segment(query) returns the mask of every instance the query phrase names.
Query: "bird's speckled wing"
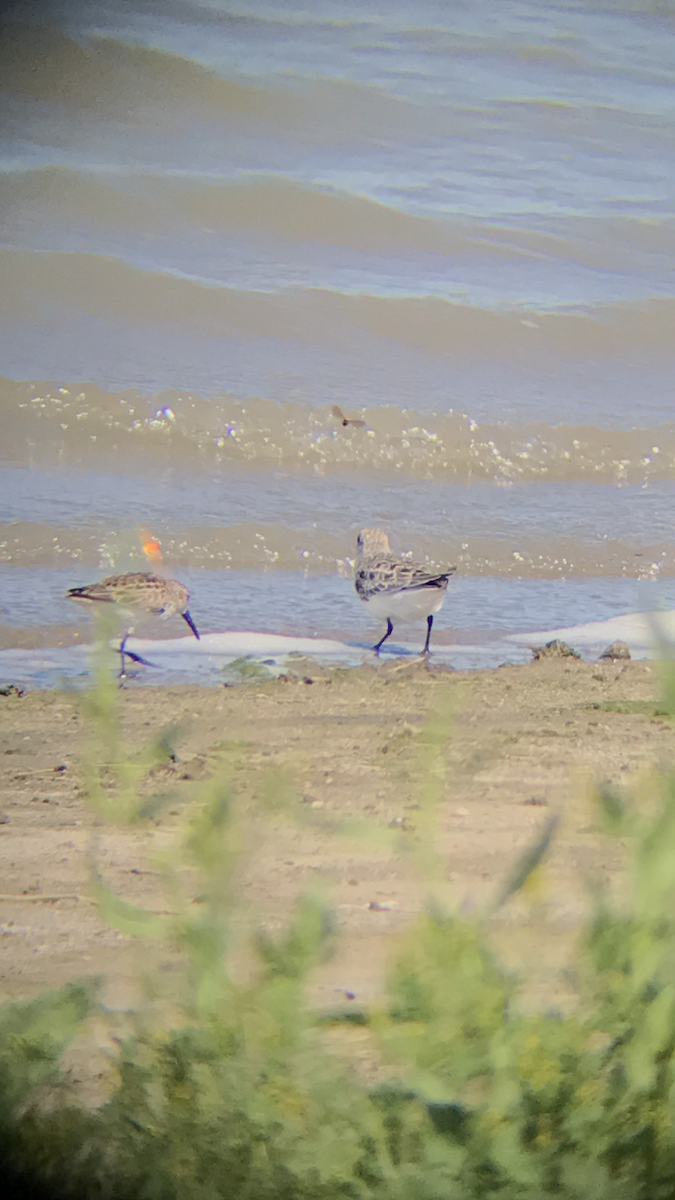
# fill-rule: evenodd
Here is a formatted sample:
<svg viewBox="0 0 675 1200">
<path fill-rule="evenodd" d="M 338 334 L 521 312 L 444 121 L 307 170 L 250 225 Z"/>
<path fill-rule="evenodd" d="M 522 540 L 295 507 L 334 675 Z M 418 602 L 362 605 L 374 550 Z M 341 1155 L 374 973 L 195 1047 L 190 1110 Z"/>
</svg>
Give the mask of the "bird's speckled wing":
<svg viewBox="0 0 675 1200">
<path fill-rule="evenodd" d="M 107 603 L 139 607 L 149 612 L 160 614 L 164 611 L 164 593 L 166 589 L 164 581 L 158 577 L 148 573 L 130 573 L 118 576 L 112 576 L 95 583 L 70 590 L 68 594 L 71 598 L 88 601 L 94 604 Z"/>
<path fill-rule="evenodd" d="M 401 591 L 428 588 L 446 589 L 448 579 L 455 571 L 457 567 L 452 566 L 441 572 L 431 570 L 427 567 L 407 559 L 401 559 L 393 555 L 380 555 L 357 560 L 355 567 L 355 589 L 362 600 L 367 601 L 373 596 Z"/>
</svg>

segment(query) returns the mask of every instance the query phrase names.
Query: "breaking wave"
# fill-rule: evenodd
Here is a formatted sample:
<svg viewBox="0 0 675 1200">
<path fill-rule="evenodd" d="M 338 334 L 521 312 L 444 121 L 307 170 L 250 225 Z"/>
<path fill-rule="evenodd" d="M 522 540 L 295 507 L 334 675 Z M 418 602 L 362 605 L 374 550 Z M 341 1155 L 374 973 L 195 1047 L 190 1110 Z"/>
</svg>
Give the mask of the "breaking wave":
<svg viewBox="0 0 675 1200">
<path fill-rule="evenodd" d="M 619 355 L 633 351 L 671 354 L 675 324 L 675 299 L 668 297 L 632 304 L 607 305 L 580 312 L 540 312 L 524 309 L 490 310 L 429 296 L 392 297 L 299 286 L 276 292 L 228 287 L 208 279 L 195 279 L 171 270 L 143 270 L 111 255 L 19 250 L 0 248 L 0 270 L 6 285 L 0 297 L 0 311 L 14 320 L 35 318 L 36 306 L 43 311 L 57 305 L 61 314 L 67 306 L 90 317 L 152 325 L 167 325 L 213 337 L 253 336 L 282 338 L 339 350 L 347 339 L 371 339 L 437 355 L 469 355 L 515 362 L 527 355 Z"/>
<path fill-rule="evenodd" d="M 570 261 L 597 270 L 625 269 L 632 261 L 649 263 L 652 256 L 675 253 L 675 225 L 666 219 L 654 223 L 631 217 L 601 218 L 560 216 L 535 228 L 452 215 L 423 216 L 365 197 L 326 187 L 310 186 L 279 174 L 246 174 L 233 181 L 178 172 L 82 171 L 63 165 L 0 172 L 0 211 L 2 221 L 83 222 L 119 233 L 145 233 L 184 226 L 186 220 L 197 226 L 278 237 L 377 254 L 404 255 L 411 252 L 529 260 L 545 258 Z"/>
<path fill-rule="evenodd" d="M 21 383 L 0 379 L 0 417 L 4 429 L 0 458 L 5 464 L 64 465 L 118 469 L 120 461 L 140 465 L 145 473 L 179 465 L 182 471 L 218 470 L 232 462 L 256 471 L 279 469 L 313 475 L 352 473 L 464 483 L 558 482 L 633 483 L 675 479 L 675 423 L 648 429 L 600 430 L 596 426 L 477 424 L 467 412 L 421 413 L 392 406 L 346 412 L 365 424 L 343 426 L 329 406 L 279 403 L 258 396 L 242 401 L 226 394 L 206 398 L 187 392 L 166 392 L 147 397 L 136 392 L 107 392 L 95 386 L 71 382 L 66 385 Z"/>
</svg>

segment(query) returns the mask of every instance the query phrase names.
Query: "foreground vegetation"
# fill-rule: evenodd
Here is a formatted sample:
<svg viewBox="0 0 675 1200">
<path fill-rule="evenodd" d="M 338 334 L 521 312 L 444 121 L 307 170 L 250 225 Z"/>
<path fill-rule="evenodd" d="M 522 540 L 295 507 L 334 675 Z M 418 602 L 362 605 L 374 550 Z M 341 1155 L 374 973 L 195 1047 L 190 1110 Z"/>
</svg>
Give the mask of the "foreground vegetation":
<svg viewBox="0 0 675 1200">
<path fill-rule="evenodd" d="M 329 951 L 333 935 L 328 904 L 322 896 L 306 895 L 283 936 L 255 938 L 250 950 L 255 966 L 244 980 L 231 969 L 234 879 L 244 834 L 241 811 L 227 759 L 198 795 L 180 845 L 162 865 L 169 913 L 144 913 L 113 893 L 92 867 L 91 893 L 111 925 L 179 956 L 169 996 L 148 976 L 145 1005 L 114 1030 L 109 1097 L 95 1110 L 72 1101 L 59 1066 L 64 1051 L 94 1013 L 102 1019 L 95 985 L 79 984 L 0 1011 L 0 1154 L 8 1195 L 184 1200 L 325 1200 L 373 1197 L 377 1200 L 570 1197 L 675 1198 L 675 776 L 661 772 L 629 807 L 615 794 L 598 795 L 597 819 L 625 843 L 630 860 L 629 885 L 621 905 L 599 892 L 580 942 L 577 969 L 579 1004 L 572 1014 L 524 1014 L 519 985 L 487 950 L 486 913 L 469 919 L 444 912 L 434 902 L 433 824 L 444 797 L 444 721 L 432 721 L 423 733 L 425 770 L 420 755 L 417 866 L 430 879 L 430 908 L 401 941 L 387 996 L 378 1011 L 348 1014 L 368 1025 L 379 1069 L 367 1080 L 327 1047 L 327 1020 L 318 1021 L 305 1004 L 307 973 Z M 104 670 L 86 702 L 92 732 L 82 772 L 89 798 L 102 821 L 131 822 L 145 819 L 139 781 L 163 751 L 161 739 L 142 755 L 126 756 L 117 724 L 116 691 Z M 555 822 L 550 820 L 505 883 L 498 903 L 507 903 L 542 870 Z M 200 903 L 180 896 L 187 876 Z M 260 804 L 275 802 L 268 789 Z"/>
</svg>

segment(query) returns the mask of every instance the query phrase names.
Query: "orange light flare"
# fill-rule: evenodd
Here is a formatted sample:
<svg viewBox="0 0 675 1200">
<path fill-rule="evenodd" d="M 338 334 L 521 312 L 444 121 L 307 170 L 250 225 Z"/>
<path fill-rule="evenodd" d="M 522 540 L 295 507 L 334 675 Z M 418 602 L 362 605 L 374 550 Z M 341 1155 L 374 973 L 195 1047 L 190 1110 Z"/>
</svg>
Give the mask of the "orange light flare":
<svg viewBox="0 0 675 1200">
<path fill-rule="evenodd" d="M 159 541 L 148 531 L 140 528 L 139 533 L 142 549 L 150 565 L 157 567 L 162 565 L 163 561 L 163 555 Z"/>
</svg>

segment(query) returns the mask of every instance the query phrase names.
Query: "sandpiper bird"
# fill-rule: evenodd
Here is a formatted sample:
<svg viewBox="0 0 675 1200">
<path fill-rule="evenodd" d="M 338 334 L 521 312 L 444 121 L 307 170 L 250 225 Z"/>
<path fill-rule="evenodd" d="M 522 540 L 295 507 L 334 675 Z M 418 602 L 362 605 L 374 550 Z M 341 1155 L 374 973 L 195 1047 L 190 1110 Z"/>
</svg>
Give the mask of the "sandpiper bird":
<svg viewBox="0 0 675 1200">
<path fill-rule="evenodd" d="M 408 619 L 425 616 L 427 620 L 427 634 L 422 654 L 428 654 L 434 614 L 440 610 L 444 600 L 449 578 L 456 570 L 455 565 L 439 573 L 409 559 L 392 554 L 388 535 L 380 529 L 364 529 L 358 535 L 354 577 L 356 593 L 374 615 L 386 619 L 387 627 L 385 634 L 373 648 L 377 654 L 393 630 L 393 619 Z"/>
<path fill-rule="evenodd" d="M 181 615 L 199 641 L 200 635 L 188 611 L 189 595 L 188 589 L 178 581 L 163 578 L 152 573 L 139 572 L 108 577 L 94 584 L 70 589 L 66 596 L 94 608 L 97 604 L 115 604 L 128 618 L 137 615 L 153 615 L 165 619 L 175 614 Z M 153 665 L 139 655 L 125 649 L 127 640 L 134 628 L 133 624 L 126 624 L 124 635 L 119 647 L 121 659 L 120 678 L 125 676 L 125 657 L 147 666 Z"/>
</svg>

